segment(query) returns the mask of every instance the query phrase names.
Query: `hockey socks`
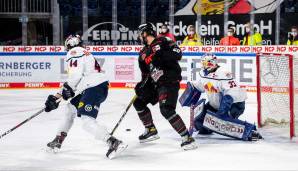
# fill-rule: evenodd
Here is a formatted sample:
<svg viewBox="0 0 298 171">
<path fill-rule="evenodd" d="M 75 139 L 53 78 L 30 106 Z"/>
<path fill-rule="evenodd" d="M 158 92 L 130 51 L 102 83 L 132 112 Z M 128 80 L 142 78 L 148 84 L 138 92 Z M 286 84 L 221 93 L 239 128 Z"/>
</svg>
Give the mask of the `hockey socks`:
<svg viewBox="0 0 298 171">
<path fill-rule="evenodd" d="M 196 149 L 197 147 L 197 146 L 194 139 L 191 137 L 182 119 L 181 118 L 178 114 L 176 114 L 174 115 L 168 119 L 173 128 L 175 129 L 177 133 L 179 133 L 182 138 L 182 140 L 181 147 L 185 150 L 189 150 Z"/>
<path fill-rule="evenodd" d="M 177 114 L 175 114 L 169 118 L 168 119 L 168 120 L 171 125 L 181 137 L 186 136 L 188 135 L 189 137 L 189 133 L 183 121 L 179 115 Z"/>
<path fill-rule="evenodd" d="M 151 112 L 147 106 L 144 110 L 140 111 L 137 112 L 140 119 L 145 127 L 148 128 L 152 126 L 153 126 L 153 121 L 152 117 Z"/>
</svg>

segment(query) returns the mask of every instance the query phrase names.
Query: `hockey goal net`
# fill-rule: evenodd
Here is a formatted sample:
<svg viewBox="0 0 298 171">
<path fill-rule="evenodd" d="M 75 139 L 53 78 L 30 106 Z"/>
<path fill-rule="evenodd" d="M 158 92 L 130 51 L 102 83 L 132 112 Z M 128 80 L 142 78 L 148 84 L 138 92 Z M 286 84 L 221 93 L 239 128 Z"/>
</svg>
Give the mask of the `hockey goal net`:
<svg viewBox="0 0 298 171">
<path fill-rule="evenodd" d="M 292 139 L 298 132 L 298 58 L 288 54 L 268 54 L 262 53 L 257 55 L 256 64 L 257 62 L 257 88 L 258 110 L 258 125 L 261 127 L 273 127 L 282 131 L 278 131 L 289 135 Z"/>
</svg>

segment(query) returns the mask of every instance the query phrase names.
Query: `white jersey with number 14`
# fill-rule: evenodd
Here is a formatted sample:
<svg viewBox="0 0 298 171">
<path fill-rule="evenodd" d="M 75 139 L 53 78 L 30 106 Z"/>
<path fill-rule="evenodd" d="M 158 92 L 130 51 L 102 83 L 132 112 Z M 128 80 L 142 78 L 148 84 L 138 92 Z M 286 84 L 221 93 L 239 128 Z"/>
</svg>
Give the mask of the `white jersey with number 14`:
<svg viewBox="0 0 298 171">
<path fill-rule="evenodd" d="M 81 47 L 75 47 L 68 51 L 66 60 L 67 64 L 67 70 L 68 76 L 67 83 L 77 92 L 75 93 L 79 93 L 83 91 L 88 88 L 96 86 L 104 82 L 108 81 L 107 77 L 105 75 L 102 71 L 100 66 L 92 54 L 85 49 Z"/>
</svg>

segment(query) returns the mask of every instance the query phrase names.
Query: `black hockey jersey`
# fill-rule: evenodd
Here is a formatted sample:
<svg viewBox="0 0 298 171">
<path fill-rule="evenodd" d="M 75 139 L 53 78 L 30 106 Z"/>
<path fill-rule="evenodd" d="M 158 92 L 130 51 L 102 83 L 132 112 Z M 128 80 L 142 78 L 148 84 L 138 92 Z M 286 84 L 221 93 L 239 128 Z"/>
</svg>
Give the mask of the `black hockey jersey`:
<svg viewBox="0 0 298 171">
<path fill-rule="evenodd" d="M 155 82 L 170 82 L 181 81 L 182 78 L 181 73 L 181 68 L 178 62 L 182 57 L 182 53 L 180 48 L 173 41 L 169 40 L 164 37 L 161 37 L 154 39 L 152 43 L 151 44 L 144 47 L 143 48 L 140 52 L 138 62 L 139 60 L 139 66 L 142 73 L 142 79 L 144 79 L 148 74 L 152 75 L 153 70 L 159 70 L 163 72 L 162 76 Z"/>
</svg>

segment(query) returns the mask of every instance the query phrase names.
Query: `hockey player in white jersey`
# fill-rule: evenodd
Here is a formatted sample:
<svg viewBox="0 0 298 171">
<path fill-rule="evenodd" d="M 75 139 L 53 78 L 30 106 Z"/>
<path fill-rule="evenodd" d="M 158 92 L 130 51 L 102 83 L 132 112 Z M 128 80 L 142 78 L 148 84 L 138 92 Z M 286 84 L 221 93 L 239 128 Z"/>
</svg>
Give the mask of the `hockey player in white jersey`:
<svg viewBox="0 0 298 171">
<path fill-rule="evenodd" d="M 98 123 L 96 121 L 97 116 L 100 105 L 107 98 L 109 84 L 108 80 L 103 72 L 101 72 L 101 68 L 92 54 L 82 47 L 82 42 L 79 36 L 69 36 L 65 42 L 65 46 L 67 53 L 66 61 L 68 68 L 68 79 L 63 85 L 62 90 L 55 95 L 49 95 L 46 101 L 45 106 L 46 106 L 45 111 L 49 112 L 57 108 L 59 104 L 58 99 L 61 98 L 65 100 L 71 99 L 67 106 L 67 110 L 65 113 L 65 117 L 60 127 L 57 132 L 55 139 L 46 145 L 51 149 L 60 149 L 63 142 L 73 124 L 74 118 L 77 116 L 81 118 L 82 122 L 82 126 L 85 131 L 94 135 L 95 139 L 104 141 L 109 145 L 109 149 L 106 155 L 108 158 L 112 158 L 124 150 L 127 146 L 121 141 L 110 135 L 105 126 Z"/>
<path fill-rule="evenodd" d="M 213 54 L 207 53 L 202 56 L 201 60 L 202 68 L 199 74 L 199 80 L 192 82 L 188 82 L 186 91 L 182 95 L 179 100 L 182 106 L 187 106 L 194 105 L 194 123 L 194 127 L 199 134 L 210 134 L 214 132 L 227 136 L 243 140 L 257 140 L 263 138 L 256 130 L 256 126 L 238 119 L 239 116 L 244 113 L 245 107 L 245 101 L 247 98 L 247 94 L 245 89 L 239 87 L 235 80 L 234 80 L 231 72 L 227 71 L 217 63 L 217 57 Z M 201 93 L 206 93 L 208 101 L 205 105 L 205 100 L 199 100 Z"/>
</svg>

